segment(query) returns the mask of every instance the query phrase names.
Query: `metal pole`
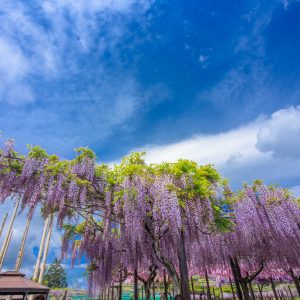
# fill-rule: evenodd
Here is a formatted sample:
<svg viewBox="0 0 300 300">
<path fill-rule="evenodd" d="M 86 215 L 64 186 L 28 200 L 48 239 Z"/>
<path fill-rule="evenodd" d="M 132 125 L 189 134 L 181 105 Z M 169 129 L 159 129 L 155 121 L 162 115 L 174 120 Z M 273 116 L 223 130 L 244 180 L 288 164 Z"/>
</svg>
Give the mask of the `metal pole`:
<svg viewBox="0 0 300 300">
<path fill-rule="evenodd" d="M 9 213 L 6 213 L 1 226 L 0 231 L 0 238 L 1 236 L 3 231 L 6 221 L 8 214 Z"/>
<path fill-rule="evenodd" d="M 49 227 L 46 241 L 45 250 L 43 255 L 43 259 L 41 264 L 41 268 L 40 271 L 38 283 L 42 284 L 42 282 L 45 270 L 46 262 L 47 257 L 50 243 L 51 235 L 52 231 L 53 219 L 53 215 L 51 215 Z"/>
<path fill-rule="evenodd" d="M 32 219 L 32 215 L 30 212 L 28 216 L 24 232 L 21 243 L 17 258 L 15 266 L 15 271 L 19 271 L 22 263 L 22 261 L 24 254 L 25 244 L 27 237 L 30 225 L 31 219 Z"/>
<path fill-rule="evenodd" d="M 2 247 L 0 255 L 0 271 L 1 271 L 3 263 L 3 261 L 5 257 L 8 246 L 10 242 L 9 240 L 9 236 L 11 236 L 12 229 L 15 218 L 18 210 L 21 198 L 21 197 L 20 193 L 17 197 L 16 205 L 15 206 L 12 217 L 11 218 L 6 236 L 4 241 Z M 8 243 L 7 248 L 6 246 L 7 242 Z M 6 248 L 6 250 L 4 249 Z"/>
<path fill-rule="evenodd" d="M 48 217 L 45 222 L 43 232 L 41 241 L 38 256 L 37 261 L 35 267 L 34 274 L 32 279 L 33 281 L 37 281 L 39 273 L 40 265 L 41 260 L 43 252 L 45 240 L 46 235 L 49 223 L 49 217 Z"/>
</svg>

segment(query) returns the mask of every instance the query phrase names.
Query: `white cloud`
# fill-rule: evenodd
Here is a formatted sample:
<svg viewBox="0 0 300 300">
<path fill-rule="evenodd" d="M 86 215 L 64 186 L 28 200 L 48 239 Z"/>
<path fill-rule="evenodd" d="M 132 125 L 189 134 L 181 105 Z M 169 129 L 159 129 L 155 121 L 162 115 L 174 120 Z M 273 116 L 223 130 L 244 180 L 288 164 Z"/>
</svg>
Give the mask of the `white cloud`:
<svg viewBox="0 0 300 300">
<path fill-rule="evenodd" d="M 298 118 L 294 115 L 299 113 L 299 108 L 291 107 L 274 113 L 269 117 L 261 117 L 253 122 L 227 132 L 209 135 L 200 135 L 175 143 L 167 145 L 149 145 L 137 150 L 146 150 L 146 161 L 151 162 L 174 161 L 180 158 L 190 159 L 196 161 L 200 164 L 214 164 L 216 167 L 224 176 L 229 178 L 234 187 L 240 187 L 243 182 L 250 182 L 258 178 L 265 180 L 268 183 L 278 183 L 288 187 L 298 185 L 300 181 L 300 161 L 299 156 L 291 155 L 297 152 L 299 148 L 299 144 L 294 142 L 294 129 L 300 127 L 300 117 Z M 272 134 L 272 150 L 279 151 L 282 155 L 291 157 L 290 159 L 274 156 L 269 152 L 261 151 L 257 144 L 264 142 L 264 136 L 260 134 L 263 128 L 272 128 L 272 132 L 276 129 L 276 134 Z M 283 141 L 287 144 L 283 147 L 280 147 L 283 131 L 286 137 Z M 264 145 L 269 145 L 269 134 Z"/>
<path fill-rule="evenodd" d="M 209 57 L 210 56 L 201 54 L 198 59 L 199 62 L 202 63 L 206 62 Z"/>
<path fill-rule="evenodd" d="M 103 1 L 93 0 L 89 1 L 81 0 L 74 1 L 70 0 L 55 0 L 51 1 L 44 1 L 43 5 L 46 9 L 54 11 L 54 7 L 63 7 L 69 9 L 73 11 L 82 14 L 87 13 L 97 13 L 106 10 L 115 11 L 123 13 L 128 13 L 128 11 L 139 7 L 143 9 L 148 9 L 153 1 L 149 0 L 142 0 L 138 1 L 134 0 L 101 0 Z"/>
<path fill-rule="evenodd" d="M 299 0 L 281 0 L 281 1 L 283 5 L 285 10 L 287 10 L 290 4 L 290 3 L 295 2 L 299 2 Z"/>
<path fill-rule="evenodd" d="M 256 147 L 263 152 L 270 152 L 274 157 L 291 158 L 300 158 L 300 106 L 287 109 L 280 110 L 272 114 L 269 121 L 258 131 Z"/>
<path fill-rule="evenodd" d="M 8 102 L 15 103 L 19 103 L 30 102 L 34 99 L 33 93 L 30 87 L 26 84 L 24 80 L 30 72 L 30 63 L 19 48 L 15 43 L 4 38 L 0 38 L 0 101 L 5 98 Z"/>
<path fill-rule="evenodd" d="M 36 99 L 31 86 L 31 77 L 34 76 L 47 81 L 78 72 L 78 68 L 75 54 L 88 53 L 92 47 L 98 51 L 100 56 L 107 50 L 114 52 L 117 44 L 126 33 L 127 22 L 131 17 L 143 14 L 152 4 L 153 0 L 125 0 L 83 1 L 59 0 L 36 2 L 34 12 L 29 4 L 25 4 L 18 1 L 3 1 L 0 8 L 0 77 L 1 81 L 0 90 L 0 100 L 13 104 L 23 104 Z"/>
<path fill-rule="evenodd" d="M 8 81 L 17 79 L 21 78 L 28 73 L 28 62 L 19 48 L 12 44 L 11 42 L 4 39 L 0 37 L 0 72 L 3 73 L 5 72 L 6 78 Z"/>
</svg>

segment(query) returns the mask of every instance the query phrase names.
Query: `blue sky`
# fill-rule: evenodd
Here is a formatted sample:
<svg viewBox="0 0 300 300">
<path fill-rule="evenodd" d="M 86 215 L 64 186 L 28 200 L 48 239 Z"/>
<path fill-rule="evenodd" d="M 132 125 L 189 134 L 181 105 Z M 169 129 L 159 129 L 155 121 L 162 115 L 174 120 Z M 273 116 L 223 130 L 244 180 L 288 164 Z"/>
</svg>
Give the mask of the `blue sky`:
<svg viewBox="0 0 300 300">
<path fill-rule="evenodd" d="M 2 0 L 0 10 L 0 121 L 1 139 L 14 138 L 20 151 L 26 152 L 26 144 L 37 144 L 66 158 L 72 158 L 74 147 L 89 146 L 97 153 L 100 162 L 115 162 L 133 150 L 147 150 L 147 161 L 175 160 L 180 157 L 193 159 L 202 164 L 213 163 L 224 176 L 229 178 L 234 188 L 239 188 L 243 182 L 250 182 L 256 178 L 262 178 L 268 183 L 278 183 L 300 194 L 300 55 L 300 1 L 284 0 L 265 1 L 195 0 L 184 1 L 132 0 L 78 0 L 8 1 Z"/>
</svg>

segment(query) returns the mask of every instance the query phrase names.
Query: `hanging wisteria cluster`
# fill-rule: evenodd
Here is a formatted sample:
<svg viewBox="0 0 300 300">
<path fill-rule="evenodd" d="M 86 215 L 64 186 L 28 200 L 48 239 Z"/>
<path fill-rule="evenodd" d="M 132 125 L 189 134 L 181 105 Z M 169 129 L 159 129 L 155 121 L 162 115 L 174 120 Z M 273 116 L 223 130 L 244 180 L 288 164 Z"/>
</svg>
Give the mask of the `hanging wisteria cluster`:
<svg viewBox="0 0 300 300">
<path fill-rule="evenodd" d="M 298 201 L 288 191 L 278 187 L 267 187 L 261 182 L 255 182 L 253 186 L 245 186 L 243 190 L 236 194 L 231 192 L 226 183 L 212 166 L 200 166 L 194 162 L 180 159 L 176 163 L 146 164 L 141 153 L 134 153 L 113 167 L 96 164 L 95 154 L 87 148 L 78 148 L 75 160 L 62 160 L 54 155 L 49 155 L 40 147 L 31 147 L 27 156 L 22 156 L 15 151 L 13 142 L 8 140 L 0 154 L 0 202 L 4 201 L 12 195 L 21 196 L 23 209 L 28 206 L 32 209 L 40 203 L 44 217 L 50 214 L 57 215 L 58 225 L 66 230 L 63 238 L 62 255 L 67 256 L 70 252 L 73 262 L 84 253 L 89 261 L 89 281 L 90 291 L 95 293 L 115 282 L 121 282 L 138 270 L 140 279 L 144 284 L 147 297 L 150 298 L 150 284 L 166 270 L 172 281 L 175 291 L 184 293 L 184 283 L 190 275 L 211 273 L 215 275 L 234 279 L 239 297 L 243 299 L 249 299 L 249 285 L 253 279 L 289 275 L 299 287 L 300 256 L 300 213 Z"/>
</svg>

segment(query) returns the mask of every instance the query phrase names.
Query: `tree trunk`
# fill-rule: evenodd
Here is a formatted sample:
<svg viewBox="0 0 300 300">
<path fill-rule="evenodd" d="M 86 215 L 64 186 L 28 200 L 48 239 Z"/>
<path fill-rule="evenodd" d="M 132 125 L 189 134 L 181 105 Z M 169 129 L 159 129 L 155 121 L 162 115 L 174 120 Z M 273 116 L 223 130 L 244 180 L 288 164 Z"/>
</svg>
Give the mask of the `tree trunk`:
<svg viewBox="0 0 300 300">
<path fill-rule="evenodd" d="M 134 270 L 134 300 L 138 300 L 138 273 L 136 267 Z"/>
<path fill-rule="evenodd" d="M 160 250 L 159 240 L 154 237 L 152 233 L 150 228 L 146 225 L 145 224 L 145 228 L 152 238 L 153 240 L 152 247 L 154 251 L 154 253 L 159 262 L 165 267 L 172 281 L 173 288 L 175 293 L 178 294 L 180 293 L 180 279 L 176 270 L 172 262 L 164 256 L 162 254 Z"/>
<path fill-rule="evenodd" d="M 191 275 L 191 284 L 193 296 L 193 300 L 195 300 L 195 292 L 194 287 L 193 278 Z"/>
<path fill-rule="evenodd" d="M 272 278 L 270 278 L 271 285 L 274 296 L 276 300 L 278 300 L 278 296 L 276 290 L 274 282 Z"/>
<path fill-rule="evenodd" d="M 214 287 L 213 286 L 213 291 L 214 299 L 216 300 L 218 298 L 216 296 Z"/>
<path fill-rule="evenodd" d="M 178 260 L 180 273 L 181 293 L 182 296 L 184 300 L 191 300 L 189 288 L 189 282 L 188 271 L 186 254 L 185 247 L 183 231 L 180 232 L 180 233 L 178 245 Z"/>
<path fill-rule="evenodd" d="M 112 284 L 111 289 L 111 300 L 115 299 L 114 298 L 114 287 Z"/>
<path fill-rule="evenodd" d="M 107 290 L 107 300 L 110 300 L 110 288 L 108 285 Z"/>
<path fill-rule="evenodd" d="M 122 300 L 122 281 L 120 280 L 119 284 L 118 299 L 121 300 Z"/>
<path fill-rule="evenodd" d="M 253 283 L 249 282 L 249 287 L 252 299 L 253 300 L 257 299 L 255 297 L 255 295 L 252 284 Z"/>
<path fill-rule="evenodd" d="M 162 256 L 160 256 L 158 252 L 155 252 L 156 256 L 166 269 L 171 279 L 175 294 L 179 294 L 180 292 L 180 279 L 176 270 L 172 262 Z"/>
<path fill-rule="evenodd" d="M 208 275 L 206 270 L 205 272 L 205 277 L 207 289 L 207 296 L 208 300 L 211 300 L 211 295 L 209 281 Z"/>
<path fill-rule="evenodd" d="M 245 279 L 240 279 L 240 283 L 242 290 L 244 300 L 248 300 L 250 299 L 249 294 L 249 290 L 247 282 Z"/>
<path fill-rule="evenodd" d="M 168 299 L 168 287 L 166 278 L 166 274 L 165 270 L 163 270 L 163 274 L 164 286 L 164 299 L 168 300 L 166 299 Z"/>
<path fill-rule="evenodd" d="M 153 297 L 152 295 L 153 299 L 154 300 L 155 300 L 155 281 L 153 281 L 153 286 L 152 291 Z"/>
<path fill-rule="evenodd" d="M 151 298 L 151 282 L 146 282 L 145 284 L 144 282 L 145 297 L 146 300 L 150 300 Z"/>
<path fill-rule="evenodd" d="M 67 295 L 68 291 L 66 290 L 64 293 L 64 295 L 62 299 L 62 300 L 66 300 L 67 299 Z"/>
<path fill-rule="evenodd" d="M 293 300 L 294 298 L 293 294 L 291 290 L 290 285 L 288 285 L 288 289 L 291 296 L 291 299 Z"/>
<path fill-rule="evenodd" d="M 221 283 L 219 287 L 220 289 L 220 293 L 222 300 L 224 300 L 223 289 L 222 291 L 222 286 Z"/>
<path fill-rule="evenodd" d="M 243 296 L 239 282 L 239 280 L 237 272 L 235 263 L 233 259 L 231 258 L 233 257 L 229 257 L 231 269 L 232 269 L 232 272 L 235 284 L 238 298 L 240 299 L 238 300 L 243 300 Z"/>
<path fill-rule="evenodd" d="M 229 280 L 232 293 L 233 299 L 234 300 L 236 300 L 235 293 L 231 278 L 229 276 Z"/>
<path fill-rule="evenodd" d="M 258 288 L 260 296 L 260 300 L 263 300 L 263 294 L 262 293 L 263 289 L 263 285 L 260 286 L 258 283 Z"/>
<path fill-rule="evenodd" d="M 300 298 L 300 286 L 298 277 L 296 276 L 292 268 L 291 270 L 290 268 L 289 273 L 294 282 L 295 286 L 297 290 L 297 292 Z"/>
</svg>

